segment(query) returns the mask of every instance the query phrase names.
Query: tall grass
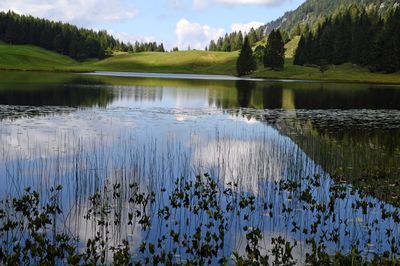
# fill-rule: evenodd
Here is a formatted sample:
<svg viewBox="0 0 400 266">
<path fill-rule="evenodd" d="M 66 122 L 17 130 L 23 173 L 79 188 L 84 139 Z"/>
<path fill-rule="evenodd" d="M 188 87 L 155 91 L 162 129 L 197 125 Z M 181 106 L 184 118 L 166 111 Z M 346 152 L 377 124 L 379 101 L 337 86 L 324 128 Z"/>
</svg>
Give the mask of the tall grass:
<svg viewBox="0 0 400 266">
<path fill-rule="evenodd" d="M 195 177 L 205 173 L 210 173 L 212 188 L 202 192 L 207 193 L 215 189 L 213 210 L 223 213 L 226 232 L 223 239 L 224 247 L 218 252 L 218 257 L 228 257 L 235 251 L 246 255 L 247 231 L 242 228 L 259 228 L 263 236 L 256 246 L 266 255 L 273 244 L 271 239 L 281 236 L 295 246 L 293 252 L 297 261 L 307 260 L 306 253 L 312 253 L 312 240 L 328 254 L 359 252 L 366 258 L 387 252 L 398 256 L 399 212 L 397 208 L 356 191 L 349 185 L 338 185 L 296 145 L 288 138 L 271 129 L 262 132 L 237 130 L 233 135 L 230 128 L 217 128 L 205 135 L 189 134 L 189 139 L 173 135 L 162 138 L 148 135 L 144 143 L 137 132 L 125 132 L 115 136 L 102 135 L 89 141 L 71 134 L 55 135 L 56 145 L 42 146 L 28 145 L 28 149 L 10 149 L 3 146 L 0 160 L 4 163 L 0 170 L 4 187 L 3 198 L 22 196 L 26 187 L 30 187 L 39 193 L 43 206 L 51 199 L 50 188 L 60 185 L 64 188 L 57 198 L 63 214 L 57 215 L 57 228 L 79 238 L 77 244 L 81 249 L 89 239 L 93 239 L 100 233 L 101 238 L 106 238 L 108 247 L 122 245 L 124 240 L 128 241 L 130 253 L 140 255 L 141 243 L 156 243 L 163 236 L 170 234 L 172 229 L 181 237 L 194 235 L 197 228 L 201 228 L 212 221 L 208 207 L 195 214 L 192 206 L 203 206 L 196 190 L 209 185 L 200 182 L 200 187 L 193 187 L 196 181 Z M 159 251 L 172 252 L 178 261 L 183 261 L 192 257 L 172 239 L 165 239 Z M 131 204 L 132 194 L 141 199 L 139 204 Z M 210 234 L 215 233 L 219 229 L 209 226 Z M 147 201 L 143 201 L 147 194 L 152 198 Z M 190 204 L 184 206 L 186 198 Z M 150 254 L 145 252 L 143 258 Z"/>
</svg>

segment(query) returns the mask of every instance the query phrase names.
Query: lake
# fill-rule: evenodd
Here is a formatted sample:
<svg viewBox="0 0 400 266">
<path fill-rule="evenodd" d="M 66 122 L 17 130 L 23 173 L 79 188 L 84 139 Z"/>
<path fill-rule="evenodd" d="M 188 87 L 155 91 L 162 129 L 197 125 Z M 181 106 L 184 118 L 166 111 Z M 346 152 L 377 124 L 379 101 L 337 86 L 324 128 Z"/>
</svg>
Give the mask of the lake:
<svg viewBox="0 0 400 266">
<path fill-rule="evenodd" d="M 155 241 L 170 233 L 171 227 L 187 236 L 206 225 L 209 219 L 179 206 L 172 214 L 174 223 L 164 222 L 159 210 L 171 207 L 169 194 L 176 192 L 177 187 L 207 173 L 221 191 L 230 189 L 239 195 L 254 196 L 254 208 L 234 206 L 235 212 L 223 221 L 229 221 L 221 254 L 228 256 L 234 251 L 245 252 L 246 238 L 242 228 L 258 226 L 265 236 L 259 246 L 266 252 L 273 246 L 272 238 L 282 236 L 291 243 L 296 243 L 293 253 L 298 263 L 303 262 L 311 248 L 308 240 L 312 238 L 325 246 L 330 255 L 338 251 L 347 254 L 356 247 L 366 257 L 393 251 L 393 246 L 400 247 L 399 229 L 400 141 L 400 87 L 368 84 L 235 80 L 228 77 L 213 78 L 189 76 L 185 77 L 151 74 L 151 77 L 121 77 L 116 73 L 101 73 L 107 76 L 78 74 L 13 72 L 0 72 L 0 198 L 22 195 L 24 187 L 31 187 L 47 198 L 51 187 L 62 185 L 63 189 L 59 197 L 64 213 L 58 217 L 60 230 L 66 230 L 79 237 L 78 245 L 82 245 L 98 230 L 99 224 L 84 218 L 91 207 L 90 196 L 98 193 L 113 210 L 109 217 L 110 243 L 118 243 L 127 238 L 132 253 L 139 254 L 139 243 Z M 151 218 L 149 230 L 141 230 L 139 219 L 129 223 L 131 213 L 137 210 L 128 203 L 130 190 L 134 187 L 139 191 L 156 192 L 152 203 L 143 210 Z M 191 257 L 172 241 L 166 241 L 160 250 L 173 251 L 177 261 Z M 221 193 L 218 200 L 226 208 L 229 195 Z M 216 228 L 210 226 L 210 232 L 217 232 Z M 191 204 L 198 204 L 193 196 Z"/>
</svg>

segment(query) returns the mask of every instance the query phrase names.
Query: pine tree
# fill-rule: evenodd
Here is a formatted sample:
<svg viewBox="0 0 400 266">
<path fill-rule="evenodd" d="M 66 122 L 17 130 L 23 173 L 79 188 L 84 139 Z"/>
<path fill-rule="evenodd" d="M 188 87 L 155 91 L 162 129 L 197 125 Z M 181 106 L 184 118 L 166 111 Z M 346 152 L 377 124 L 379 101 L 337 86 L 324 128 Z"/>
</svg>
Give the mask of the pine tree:
<svg viewBox="0 0 400 266">
<path fill-rule="evenodd" d="M 317 47 L 318 53 L 318 60 L 319 62 L 323 61 L 328 63 L 332 63 L 332 56 L 333 46 L 332 39 L 334 38 L 332 30 L 332 25 L 330 21 L 328 19 L 322 27 L 319 33 L 318 44 L 318 49 Z"/>
<path fill-rule="evenodd" d="M 231 45 L 230 40 L 228 34 L 226 34 L 223 40 L 222 49 L 222 51 L 226 52 L 230 52 L 231 50 Z"/>
<path fill-rule="evenodd" d="M 211 40 L 209 46 L 209 51 L 217 51 L 217 46 L 214 40 Z"/>
<path fill-rule="evenodd" d="M 384 54 L 384 58 L 385 62 L 384 71 L 390 73 L 398 71 L 400 68 L 399 53 L 400 55 L 400 40 L 399 36 L 400 26 L 400 9 L 396 8 L 389 17 L 386 23 L 384 30 L 385 39 Z"/>
<path fill-rule="evenodd" d="M 370 71 L 382 71 L 388 73 L 394 72 L 400 69 L 400 61 L 399 57 L 400 51 L 400 38 L 399 34 L 400 28 L 398 21 L 400 20 L 400 10 L 396 9 L 395 11 L 390 14 L 386 22 L 380 21 L 377 26 L 378 30 L 378 34 L 373 44 L 371 55 L 372 54 L 369 64 Z"/>
<path fill-rule="evenodd" d="M 284 45 L 280 31 L 278 29 L 277 31 L 273 30 L 270 34 L 268 38 L 268 42 L 265 50 L 264 57 L 264 67 L 269 68 L 276 70 L 279 70 L 283 69 L 284 63 L 285 50 Z"/>
<path fill-rule="evenodd" d="M 251 28 L 248 34 L 247 35 L 249 42 L 250 46 L 253 46 L 258 40 L 256 30 L 255 32 L 254 28 Z"/>
<path fill-rule="evenodd" d="M 243 36 L 241 31 L 240 31 L 237 33 L 235 32 L 233 40 L 232 48 L 232 52 L 233 51 L 241 50 L 243 45 Z"/>
<path fill-rule="evenodd" d="M 333 47 L 332 62 L 337 65 L 342 64 L 351 60 L 352 44 L 352 21 L 350 11 L 346 11 L 344 15 L 338 17 L 334 23 L 334 30 L 333 30 L 335 38 L 334 40 Z"/>
<path fill-rule="evenodd" d="M 242 76 L 248 74 L 257 69 L 256 61 L 253 57 L 253 52 L 251 46 L 250 46 L 248 37 L 246 36 L 244 40 L 243 46 L 240 52 L 239 57 L 237 61 L 237 72 L 238 76 Z"/>
<path fill-rule="evenodd" d="M 316 40 L 313 35 L 312 33 L 308 33 L 306 39 L 306 43 L 305 54 L 307 59 L 307 63 L 312 64 L 317 64 L 319 63 L 319 59 L 316 52 L 317 47 L 316 44 Z"/>
<path fill-rule="evenodd" d="M 15 19 L 10 17 L 10 19 L 9 19 L 6 27 L 5 30 L 4 38 L 5 40 L 6 41 L 10 43 L 16 43 L 16 41 L 18 38 L 17 25 Z"/>
<path fill-rule="evenodd" d="M 161 43 L 159 47 L 159 52 L 165 52 L 165 49 L 163 43 Z"/>
<path fill-rule="evenodd" d="M 307 63 L 306 48 L 306 40 L 304 36 L 305 35 L 302 35 L 299 41 L 299 43 L 294 56 L 294 64 L 297 65 L 304 65 Z"/>
</svg>

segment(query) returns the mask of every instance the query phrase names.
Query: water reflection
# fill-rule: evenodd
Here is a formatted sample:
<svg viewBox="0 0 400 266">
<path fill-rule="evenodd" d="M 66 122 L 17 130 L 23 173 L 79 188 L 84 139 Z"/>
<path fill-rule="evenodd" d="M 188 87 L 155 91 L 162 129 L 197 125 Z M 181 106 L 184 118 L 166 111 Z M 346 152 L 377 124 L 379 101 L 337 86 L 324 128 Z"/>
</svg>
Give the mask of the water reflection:
<svg viewBox="0 0 400 266">
<path fill-rule="evenodd" d="M 38 89 L 20 89 L 0 90 L 0 105 L 37 106 L 57 106 L 80 107 L 91 107 L 100 106 L 104 107 L 108 105 L 113 101 L 113 97 L 109 90 L 103 87 L 86 85 L 80 85 L 62 84 L 54 86 L 50 85 L 46 88 L 45 86 Z"/>
<path fill-rule="evenodd" d="M 267 210 L 258 206 L 249 223 L 261 227 L 265 235 L 284 235 L 289 239 L 300 241 L 298 248 L 306 248 L 304 240 L 314 234 L 316 238 L 323 237 L 324 232 L 340 231 L 340 241 L 336 243 L 326 238 L 324 242 L 332 251 L 339 250 L 348 253 L 354 244 L 362 250 L 368 245 L 376 252 L 380 253 L 390 248 L 383 230 L 390 227 L 396 233 L 400 228 L 391 219 L 387 220 L 381 218 L 381 203 L 374 198 L 367 198 L 371 205 L 366 216 L 359 210 L 353 210 L 352 205 L 360 199 L 358 193 L 348 192 L 342 200 L 338 199 L 333 210 L 315 234 L 301 230 L 292 231 L 292 224 L 306 229 L 319 218 L 314 209 L 304 209 L 303 202 L 296 199 L 301 193 L 278 193 L 279 181 L 288 180 L 298 182 L 304 191 L 310 181 L 301 178 L 320 174 L 321 187 L 313 187 L 312 193 L 319 203 L 327 204 L 330 195 L 328 191 L 335 184 L 321 166 L 317 164 L 290 138 L 282 135 L 275 129 L 262 123 L 215 113 L 212 120 L 207 113 L 198 114 L 182 123 L 176 124 L 170 114 L 158 114 L 157 120 L 151 125 L 147 119 L 152 119 L 154 114 L 137 110 L 126 115 L 137 122 L 133 128 L 124 123 L 108 124 L 101 137 L 93 131 L 90 138 L 76 130 L 68 134 L 39 131 L 37 137 L 33 134 L 26 136 L 27 142 L 16 143 L 20 150 L 12 149 L 2 140 L 3 150 L 15 151 L 15 158 L 7 151 L 0 158 L 5 163 L 0 170 L 6 192 L 11 194 L 20 193 L 22 187 L 31 186 L 39 189 L 43 193 L 54 184 L 62 184 L 64 188 L 62 197 L 63 207 L 68 215 L 63 223 L 83 240 L 93 237 L 96 225 L 82 219 L 89 206 L 88 197 L 96 192 L 107 193 L 106 186 L 110 189 L 116 183 L 121 184 L 122 199 L 107 197 L 116 209 L 115 219 L 127 216 L 128 209 L 127 201 L 129 186 L 132 182 L 138 183 L 143 190 L 160 191 L 164 187 L 168 193 L 172 191 L 174 180 L 181 176 L 188 179 L 205 171 L 218 178 L 219 185 L 224 186 L 230 182 L 237 183 L 239 191 L 254 194 L 262 207 L 266 201 L 272 205 Z M 129 238 L 132 247 L 137 248 L 141 239 L 155 242 L 159 237 L 169 233 L 157 216 L 157 211 L 167 200 L 159 193 L 154 207 L 149 210 L 153 219 L 150 232 L 142 232 L 138 227 L 128 228 L 125 219 L 120 225 L 111 227 L 113 239 L 116 243 L 123 239 Z M 226 237 L 226 254 L 241 249 L 243 236 L 240 229 L 248 222 L 231 217 L 231 228 Z M 90 121 L 106 116 L 113 119 L 100 118 L 101 123 L 111 122 L 122 114 L 117 110 L 103 114 L 85 112 L 73 120 Z M 379 223 L 375 226 L 381 230 L 370 235 L 359 233 L 374 224 L 376 219 Z M 179 210 L 174 219 L 183 219 L 178 230 L 189 231 Z M 54 121 L 48 128 L 59 128 L 62 121 Z M 192 221 L 199 223 L 198 217 L 187 217 Z M 383 204 L 387 210 L 395 210 L 388 204 Z M 288 208 L 294 210 L 288 214 L 282 210 Z M 168 250 L 173 248 L 172 244 L 163 248 Z M 268 237 L 264 244 L 268 246 Z M 33 148 L 30 143 L 37 143 Z"/>
<path fill-rule="evenodd" d="M 310 233 L 302 231 L 293 232 L 289 225 L 308 226 L 317 218 L 314 210 L 303 208 L 301 201 L 291 200 L 287 193 L 280 194 L 276 192 L 281 180 L 297 181 L 303 189 L 309 181 L 302 178 L 319 174 L 322 184 L 311 193 L 321 202 L 327 202 L 329 188 L 336 185 L 330 176 L 340 167 L 347 168 L 349 176 L 357 176 L 368 167 L 384 168 L 394 176 L 399 173 L 400 147 L 400 89 L 393 87 L 372 88 L 367 85 L 281 83 L 271 82 L 187 80 L 129 79 L 110 77 L 78 77 L 74 76 L 55 80 L 35 82 L 33 77 L 13 85 L 11 81 L 0 81 L 0 180 L 2 189 L 0 195 L 20 193 L 23 187 L 32 186 L 43 191 L 55 184 L 64 184 L 63 205 L 69 211 L 64 223 L 83 239 L 90 237 L 94 227 L 81 219 L 88 207 L 88 196 L 98 191 L 104 191 L 104 186 L 118 182 L 126 189 L 128 184 L 134 181 L 147 190 L 158 191 L 162 188 L 173 189 L 173 179 L 180 177 L 188 178 L 207 172 L 218 179 L 221 187 L 230 182 L 237 183 L 240 191 L 254 193 L 260 202 L 267 200 L 276 206 L 267 211 L 259 208 L 251 222 L 261 224 L 266 235 L 284 234 L 290 239 L 303 243 Z M 349 251 L 353 244 L 363 248 L 368 247 L 379 253 L 389 249 L 383 229 L 390 227 L 398 235 L 398 225 L 382 218 L 379 198 L 387 201 L 381 205 L 390 210 L 396 209 L 389 203 L 398 204 L 382 195 L 367 198 L 371 205 L 368 216 L 350 206 L 361 198 L 357 191 L 350 193 L 350 188 L 345 198 L 337 201 L 333 213 L 341 219 L 326 218 L 326 223 L 318 229 L 317 236 L 323 235 L 324 230 L 338 230 L 340 237 L 339 244 L 326 239 L 326 244 L 333 250 Z M 128 236 L 133 245 L 145 238 L 155 239 L 166 232 L 156 225 L 160 222 L 155 218 L 152 232 L 148 234 L 116 227 L 112 229 L 116 242 Z M 241 248 L 243 235 L 238 233 L 243 221 L 232 220 L 229 250 Z M 370 240 L 364 230 L 378 219 L 379 227 Z M 122 202 L 113 202 L 124 216 L 128 208 Z M 287 215 L 282 214 L 283 205 L 295 211 Z M 157 203 L 162 204 L 163 198 L 159 196 Z M 347 221 L 346 227 L 340 221 Z"/>
<path fill-rule="evenodd" d="M 183 80 L 153 79 L 146 79 L 138 78 L 134 79 L 111 77 L 98 77 L 71 75 L 60 77 L 54 74 L 46 74 L 47 79 L 43 81 L 43 74 L 25 73 L 28 78 L 12 75 L 15 79 L 1 77 L 0 86 L 0 105 L 49 106 L 86 107 L 100 106 L 105 107 L 112 105 L 117 101 L 127 100 L 133 104 L 145 101 L 156 103 L 152 106 L 165 107 L 189 107 L 190 103 L 194 107 L 216 107 L 225 109 L 236 108 L 275 109 L 297 110 L 301 109 L 310 110 L 321 110 L 386 109 L 400 110 L 400 88 L 392 86 L 382 86 L 361 84 L 309 83 L 255 82 L 243 80 L 233 81 Z M 178 101 L 172 103 L 171 98 Z"/>
</svg>

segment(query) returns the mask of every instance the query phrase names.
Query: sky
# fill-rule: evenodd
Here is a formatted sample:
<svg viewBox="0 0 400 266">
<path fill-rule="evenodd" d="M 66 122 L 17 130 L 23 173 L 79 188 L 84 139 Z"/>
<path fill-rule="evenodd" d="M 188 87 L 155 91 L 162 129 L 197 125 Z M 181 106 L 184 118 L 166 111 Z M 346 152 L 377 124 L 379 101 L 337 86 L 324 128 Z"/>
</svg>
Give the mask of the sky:
<svg viewBox="0 0 400 266">
<path fill-rule="evenodd" d="M 305 0 L 0 0 L 0 11 L 12 10 L 20 14 L 27 14 L 43 18 L 70 23 L 81 27 L 85 27 L 97 30 L 106 30 L 117 38 L 125 42 L 146 41 L 152 41 L 163 42 L 167 50 L 177 46 L 183 51 L 189 47 L 193 49 L 204 49 L 210 41 L 233 31 L 247 31 L 252 27 L 257 27 L 281 16 L 287 11 L 296 9 Z"/>
</svg>

